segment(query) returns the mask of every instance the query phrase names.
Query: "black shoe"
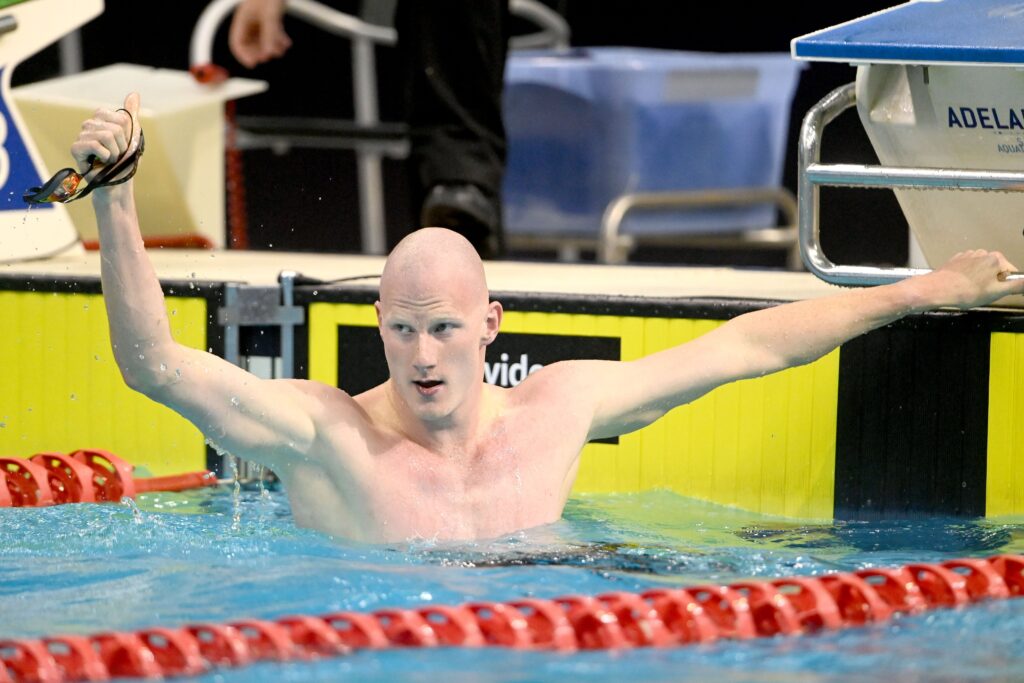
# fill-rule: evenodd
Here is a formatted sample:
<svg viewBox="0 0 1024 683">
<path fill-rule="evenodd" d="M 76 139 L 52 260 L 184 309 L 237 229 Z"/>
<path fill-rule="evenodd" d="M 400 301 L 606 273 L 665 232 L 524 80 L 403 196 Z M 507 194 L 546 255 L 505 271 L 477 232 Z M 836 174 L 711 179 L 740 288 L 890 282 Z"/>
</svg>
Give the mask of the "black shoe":
<svg viewBox="0 0 1024 683">
<path fill-rule="evenodd" d="M 478 252 L 482 258 L 496 258 L 500 252 L 498 211 L 495 203 L 488 199 L 478 187 L 470 184 L 450 185 L 439 184 L 432 188 L 424 201 L 421 213 L 421 225 L 425 227 L 445 227 L 457 232 L 467 238 Z"/>
</svg>

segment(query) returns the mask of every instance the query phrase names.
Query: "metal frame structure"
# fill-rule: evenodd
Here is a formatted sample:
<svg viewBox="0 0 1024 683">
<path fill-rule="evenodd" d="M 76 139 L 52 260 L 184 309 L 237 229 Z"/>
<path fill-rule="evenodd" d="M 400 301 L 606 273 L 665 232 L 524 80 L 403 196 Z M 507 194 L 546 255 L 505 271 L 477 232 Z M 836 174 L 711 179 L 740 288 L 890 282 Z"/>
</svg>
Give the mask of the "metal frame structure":
<svg viewBox="0 0 1024 683">
<path fill-rule="evenodd" d="M 856 105 L 855 83 L 850 83 L 833 91 L 811 108 L 805 117 L 801 129 L 799 143 L 798 196 L 800 251 L 805 264 L 812 273 L 829 283 L 848 286 L 863 286 L 889 283 L 929 272 L 926 268 L 883 268 L 871 266 L 848 266 L 835 264 L 825 256 L 820 243 L 819 207 L 819 186 L 866 188 L 933 190 L 942 189 L 977 191 L 1024 191 L 1024 172 L 878 166 L 854 164 L 820 164 L 821 146 L 825 128 L 839 115 Z M 1007 279 L 1024 278 L 1020 273 L 1008 274 Z"/>
<path fill-rule="evenodd" d="M 619 196 L 609 204 L 603 216 L 598 251 L 598 260 L 605 263 L 619 263 L 625 261 L 630 250 L 638 243 L 663 244 L 709 248 L 737 248 L 788 249 L 787 265 L 795 270 L 801 266 L 797 242 L 797 203 L 792 193 L 784 187 L 731 189 L 626 194 Z M 721 206 L 746 206 L 773 203 L 781 212 L 783 217 L 782 226 L 745 230 L 738 233 L 695 233 L 664 235 L 621 235 L 621 223 L 629 212 L 638 211 L 694 209 Z"/>
<path fill-rule="evenodd" d="M 683 247 L 709 248 L 782 249 L 787 251 L 787 266 L 795 271 L 802 267 L 798 242 L 796 197 L 787 188 L 781 187 L 735 188 L 622 194 L 609 202 L 602 217 L 599 236 L 595 237 L 536 233 L 505 234 L 508 244 L 519 249 L 554 250 L 561 261 L 577 260 L 582 250 L 594 250 L 597 262 L 616 265 L 626 262 L 632 250 L 641 244 Z M 675 211 L 727 206 L 747 206 L 772 203 L 782 214 L 782 226 L 747 230 L 699 233 L 676 233 L 631 235 L 622 233 L 621 226 L 627 215 L 637 211 Z"/>
</svg>

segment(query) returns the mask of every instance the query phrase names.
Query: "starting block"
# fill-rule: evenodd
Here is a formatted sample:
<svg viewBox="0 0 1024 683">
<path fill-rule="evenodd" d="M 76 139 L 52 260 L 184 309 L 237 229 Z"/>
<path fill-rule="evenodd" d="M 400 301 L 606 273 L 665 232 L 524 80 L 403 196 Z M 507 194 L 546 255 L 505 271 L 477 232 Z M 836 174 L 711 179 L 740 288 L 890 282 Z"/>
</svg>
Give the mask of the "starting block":
<svg viewBox="0 0 1024 683">
<path fill-rule="evenodd" d="M 800 142 L 799 197 L 801 253 L 810 271 L 834 284 L 865 285 L 888 282 L 926 271 L 918 268 L 884 268 L 836 265 L 823 254 L 818 238 L 818 188 L 822 185 L 893 189 L 929 268 L 938 266 L 959 251 L 976 248 L 1002 251 L 1015 265 L 1024 266 L 1024 129 L 1024 40 L 1024 6 L 986 0 L 919 0 L 795 39 L 791 46 L 794 59 L 843 62 L 857 66 L 856 81 L 833 92 L 811 109 L 804 121 Z M 854 106 L 882 165 L 820 164 L 820 147 L 825 128 L 837 115 Z"/>
<path fill-rule="evenodd" d="M 30 213 L 21 197 L 27 188 L 41 185 L 44 179 L 49 177 L 40 154 L 29 134 L 25 119 L 16 107 L 11 106 L 11 74 L 18 63 L 100 14 L 103 8 L 103 0 L 83 0 L 71 3 L 60 0 L 32 0 L 28 2 L 10 4 L 0 11 L 0 152 L 0 263 L 39 258 L 69 250 L 81 250 L 77 234 L 65 206 L 58 205 L 41 205 Z"/>
<path fill-rule="evenodd" d="M 14 88 L 12 96 L 27 122 L 27 129 L 37 144 L 46 167 L 51 173 L 71 163 L 68 149 L 82 122 L 98 108 L 118 109 L 129 92 L 138 91 L 141 97 L 141 118 L 146 137 L 146 150 L 141 162 L 142 170 L 135 178 L 136 200 L 143 237 L 173 240 L 195 236 L 212 247 L 223 247 L 225 242 L 225 145 L 224 102 L 264 91 L 267 87 L 264 81 L 233 78 L 214 84 L 200 84 L 187 72 L 129 64 L 115 64 L 102 68 Z M 82 239 L 95 240 L 98 232 L 90 202 L 69 203 L 67 209 Z"/>
</svg>

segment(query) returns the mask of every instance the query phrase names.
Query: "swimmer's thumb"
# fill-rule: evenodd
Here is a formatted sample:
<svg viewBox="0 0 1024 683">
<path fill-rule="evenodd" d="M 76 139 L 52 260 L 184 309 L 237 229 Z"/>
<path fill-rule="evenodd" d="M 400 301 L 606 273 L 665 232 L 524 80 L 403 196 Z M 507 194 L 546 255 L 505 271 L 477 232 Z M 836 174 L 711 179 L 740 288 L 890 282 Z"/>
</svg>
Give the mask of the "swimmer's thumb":
<svg viewBox="0 0 1024 683">
<path fill-rule="evenodd" d="M 126 96 L 122 107 L 137 121 L 140 107 L 140 95 L 136 92 L 132 92 Z"/>
</svg>

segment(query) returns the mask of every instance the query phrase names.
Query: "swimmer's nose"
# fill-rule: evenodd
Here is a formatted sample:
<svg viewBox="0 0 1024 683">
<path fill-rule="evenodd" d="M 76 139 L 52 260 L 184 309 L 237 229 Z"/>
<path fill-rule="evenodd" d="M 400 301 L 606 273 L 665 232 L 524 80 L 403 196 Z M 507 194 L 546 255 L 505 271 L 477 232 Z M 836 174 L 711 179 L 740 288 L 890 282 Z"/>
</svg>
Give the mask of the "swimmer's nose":
<svg viewBox="0 0 1024 683">
<path fill-rule="evenodd" d="M 417 370 L 421 372 L 435 367 L 437 363 L 436 342 L 429 334 L 420 334 L 418 338 L 416 346 L 416 355 L 414 361 L 414 365 Z"/>
</svg>

